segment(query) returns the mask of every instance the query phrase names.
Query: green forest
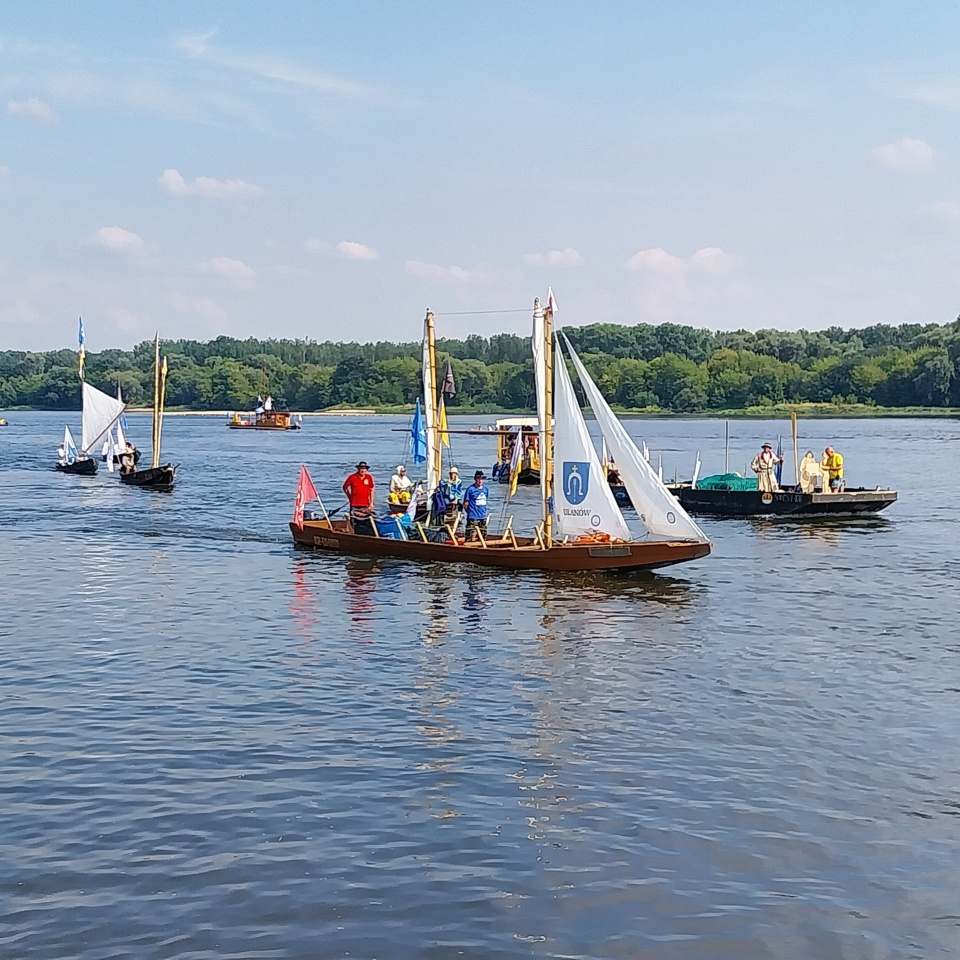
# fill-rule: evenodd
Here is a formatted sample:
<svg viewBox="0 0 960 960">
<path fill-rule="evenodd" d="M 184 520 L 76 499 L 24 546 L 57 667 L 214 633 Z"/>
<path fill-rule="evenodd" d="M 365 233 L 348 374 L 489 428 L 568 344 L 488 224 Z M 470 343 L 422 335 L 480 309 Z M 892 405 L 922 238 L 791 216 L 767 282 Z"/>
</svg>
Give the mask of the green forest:
<svg viewBox="0 0 960 960">
<path fill-rule="evenodd" d="M 627 326 L 601 323 L 565 330 L 610 402 L 622 409 L 687 413 L 771 407 L 784 404 L 863 404 L 886 408 L 960 406 L 960 322 L 946 324 L 875 325 L 857 329 L 784 332 L 773 330 L 718 332 L 672 324 Z M 412 404 L 420 391 L 420 343 L 366 343 L 220 337 L 208 342 L 177 340 L 161 344 L 169 365 L 166 400 L 168 408 L 203 410 L 250 410 L 262 392 L 271 393 L 279 406 L 302 412 L 338 407 L 384 408 Z M 529 339 L 501 333 L 491 337 L 470 336 L 463 340 L 437 340 L 438 366 L 450 358 L 457 390 L 448 406 L 477 411 L 528 409 L 534 401 Z M 78 409 L 80 401 L 76 354 L 71 349 L 46 352 L 0 351 L 0 408 Z M 134 406 L 151 403 L 153 343 L 146 341 L 128 351 L 112 349 L 87 354 L 85 372 L 87 381 L 113 394 L 119 381 L 125 401 Z"/>
</svg>

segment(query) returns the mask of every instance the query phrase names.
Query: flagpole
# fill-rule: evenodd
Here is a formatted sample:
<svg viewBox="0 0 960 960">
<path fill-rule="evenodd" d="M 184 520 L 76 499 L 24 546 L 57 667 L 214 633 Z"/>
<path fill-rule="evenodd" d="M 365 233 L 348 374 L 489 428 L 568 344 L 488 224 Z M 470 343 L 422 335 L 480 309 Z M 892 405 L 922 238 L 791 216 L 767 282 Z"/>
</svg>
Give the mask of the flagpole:
<svg viewBox="0 0 960 960">
<path fill-rule="evenodd" d="M 791 411 L 791 421 L 795 478 L 795 486 L 799 488 L 800 483 L 799 470 L 798 445 L 798 428 L 796 411 Z"/>
</svg>

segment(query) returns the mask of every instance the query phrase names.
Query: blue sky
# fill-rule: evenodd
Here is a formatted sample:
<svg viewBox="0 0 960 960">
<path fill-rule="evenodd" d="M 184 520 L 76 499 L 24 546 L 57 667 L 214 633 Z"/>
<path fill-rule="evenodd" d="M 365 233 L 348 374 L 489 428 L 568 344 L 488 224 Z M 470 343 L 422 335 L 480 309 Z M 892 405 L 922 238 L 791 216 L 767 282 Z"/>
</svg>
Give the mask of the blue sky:
<svg viewBox="0 0 960 960">
<path fill-rule="evenodd" d="M 960 310 L 960 73 L 956 55 L 960 10 L 954 3 L 818 2 L 419 2 L 28 2 L 5 0 L 0 25 L 0 348 L 45 349 L 74 345 L 77 315 L 84 315 L 88 349 L 130 345 L 159 329 L 163 337 L 255 336 L 415 340 L 425 308 L 433 308 L 444 335 L 527 330 L 532 299 L 554 286 L 562 323 L 671 321 L 721 329 L 951 321 Z"/>
</svg>

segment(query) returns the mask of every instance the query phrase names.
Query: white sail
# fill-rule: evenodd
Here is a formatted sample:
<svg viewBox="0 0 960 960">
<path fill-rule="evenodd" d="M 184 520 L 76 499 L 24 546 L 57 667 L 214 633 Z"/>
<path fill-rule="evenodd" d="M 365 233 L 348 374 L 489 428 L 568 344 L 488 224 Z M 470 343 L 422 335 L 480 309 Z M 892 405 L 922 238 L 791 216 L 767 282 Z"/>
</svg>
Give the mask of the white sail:
<svg viewBox="0 0 960 960">
<path fill-rule="evenodd" d="M 422 375 L 424 395 L 424 415 L 426 439 L 426 483 L 428 497 L 432 495 L 440 479 L 437 474 L 436 459 L 437 428 L 436 419 L 436 374 L 432 361 L 429 345 L 429 322 L 425 318 L 422 348 Z"/>
<path fill-rule="evenodd" d="M 644 525 L 651 534 L 676 538 L 696 539 L 706 543 L 708 538 L 682 507 L 654 472 L 635 443 L 607 403 L 568 340 L 564 337 L 567 346 L 590 405 L 604 435 L 630 498 Z"/>
<path fill-rule="evenodd" d="M 126 439 L 121 424 L 118 419 L 116 430 L 116 445 L 118 449 L 118 452 L 122 453 L 126 447 Z"/>
<path fill-rule="evenodd" d="M 124 403 L 106 394 L 84 381 L 82 385 L 82 423 L 81 452 L 84 456 L 113 425 L 124 409 Z"/>
<path fill-rule="evenodd" d="M 77 458 L 77 449 L 73 438 L 69 428 L 65 426 L 63 442 L 63 459 L 65 463 L 73 463 Z"/>
<path fill-rule="evenodd" d="M 555 536 L 576 536 L 588 534 L 603 533 L 617 539 L 630 540 L 632 536 L 612 493 L 588 432 L 563 359 L 563 355 L 558 341 L 554 353 L 554 479 L 553 488 Z"/>
<path fill-rule="evenodd" d="M 547 409 L 546 390 L 546 361 L 544 312 L 539 300 L 535 298 L 532 329 L 532 352 L 533 356 L 538 424 L 539 450 L 542 458 L 549 442 L 550 413 Z M 540 470 L 541 498 L 545 503 L 549 495 L 548 486 L 548 478 L 545 471 Z M 518 433 L 517 443 L 522 438 Z"/>
</svg>

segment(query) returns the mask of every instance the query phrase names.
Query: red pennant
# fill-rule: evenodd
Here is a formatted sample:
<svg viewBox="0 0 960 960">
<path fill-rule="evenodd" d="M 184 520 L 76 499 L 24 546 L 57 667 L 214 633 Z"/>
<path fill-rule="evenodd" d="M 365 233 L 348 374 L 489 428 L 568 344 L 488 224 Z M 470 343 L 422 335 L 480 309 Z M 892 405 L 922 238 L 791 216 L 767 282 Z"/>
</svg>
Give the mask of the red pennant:
<svg viewBox="0 0 960 960">
<path fill-rule="evenodd" d="M 298 528 L 302 530 L 304 508 L 305 504 L 318 496 L 313 483 L 304 465 L 301 465 L 299 474 L 292 521 Z"/>
</svg>

